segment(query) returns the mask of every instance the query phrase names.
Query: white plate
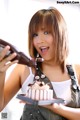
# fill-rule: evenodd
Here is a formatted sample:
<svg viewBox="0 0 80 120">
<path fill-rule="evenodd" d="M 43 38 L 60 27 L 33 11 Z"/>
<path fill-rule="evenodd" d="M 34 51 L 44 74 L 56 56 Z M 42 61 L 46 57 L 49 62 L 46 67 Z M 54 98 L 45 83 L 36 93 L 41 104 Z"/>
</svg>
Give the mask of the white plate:
<svg viewBox="0 0 80 120">
<path fill-rule="evenodd" d="M 25 96 L 25 94 L 18 94 L 16 98 L 17 98 L 23 101 L 28 102 L 35 105 L 49 105 L 54 103 L 58 103 L 59 104 L 60 103 L 65 104 L 66 102 L 66 101 L 60 98 L 54 99 L 53 97 L 53 100 L 38 100 L 40 101 L 34 100 Z"/>
</svg>

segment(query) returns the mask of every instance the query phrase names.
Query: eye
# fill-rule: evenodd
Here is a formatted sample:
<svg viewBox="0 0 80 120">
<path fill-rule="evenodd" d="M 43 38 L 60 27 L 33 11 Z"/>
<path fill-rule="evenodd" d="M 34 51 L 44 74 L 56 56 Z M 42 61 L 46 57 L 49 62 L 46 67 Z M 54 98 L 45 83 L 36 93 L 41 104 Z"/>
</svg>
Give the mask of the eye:
<svg viewBox="0 0 80 120">
<path fill-rule="evenodd" d="M 46 35 L 50 33 L 47 31 L 44 32 L 45 36 Z"/>
<path fill-rule="evenodd" d="M 33 37 L 37 37 L 38 35 L 39 34 L 35 33 L 34 32 Z"/>
</svg>

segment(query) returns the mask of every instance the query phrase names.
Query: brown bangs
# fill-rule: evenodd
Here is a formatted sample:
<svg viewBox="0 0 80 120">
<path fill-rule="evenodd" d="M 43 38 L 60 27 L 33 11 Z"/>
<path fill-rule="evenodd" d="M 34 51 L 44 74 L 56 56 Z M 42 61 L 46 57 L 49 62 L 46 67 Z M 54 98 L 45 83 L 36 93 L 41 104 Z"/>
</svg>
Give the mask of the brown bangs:
<svg viewBox="0 0 80 120">
<path fill-rule="evenodd" d="M 31 36 L 33 37 L 33 34 L 36 33 L 38 32 L 36 31 L 42 30 L 46 30 L 50 32 L 52 32 L 54 27 L 53 26 L 53 19 L 51 15 L 51 13 L 46 10 L 42 11 L 44 12 L 39 12 L 32 21 L 31 25 L 29 26 L 31 26 L 30 29 Z M 47 11 L 47 12 L 46 13 L 46 11 Z M 44 13 L 45 13 L 45 14 L 44 15 Z"/>
</svg>

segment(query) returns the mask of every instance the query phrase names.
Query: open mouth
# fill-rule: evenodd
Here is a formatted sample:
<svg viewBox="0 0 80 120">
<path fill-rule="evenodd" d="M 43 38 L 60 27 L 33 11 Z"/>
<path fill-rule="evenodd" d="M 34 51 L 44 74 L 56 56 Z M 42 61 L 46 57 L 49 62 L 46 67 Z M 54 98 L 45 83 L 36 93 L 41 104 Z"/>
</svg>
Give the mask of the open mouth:
<svg viewBox="0 0 80 120">
<path fill-rule="evenodd" d="M 41 52 L 44 53 L 48 51 L 49 47 L 40 47 Z"/>
</svg>

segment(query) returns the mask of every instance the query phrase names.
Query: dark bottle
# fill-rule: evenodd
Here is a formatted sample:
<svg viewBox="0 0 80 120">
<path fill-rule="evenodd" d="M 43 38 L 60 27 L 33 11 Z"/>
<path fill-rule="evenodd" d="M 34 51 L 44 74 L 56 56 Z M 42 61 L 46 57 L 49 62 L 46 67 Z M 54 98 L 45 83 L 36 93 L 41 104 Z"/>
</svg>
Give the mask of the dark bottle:
<svg viewBox="0 0 80 120">
<path fill-rule="evenodd" d="M 19 62 L 17 63 L 27 65 L 31 67 L 33 66 L 34 68 L 36 64 L 34 63 L 36 62 L 27 57 L 24 53 L 19 51 L 11 44 L 1 39 L 0 40 L 0 53 L 4 47 L 8 45 L 10 46 L 10 49 L 5 56 L 5 59 L 7 57 L 14 52 L 18 53 L 17 54 L 17 56 L 13 59 L 11 61 L 15 60 L 19 60 Z"/>
</svg>

